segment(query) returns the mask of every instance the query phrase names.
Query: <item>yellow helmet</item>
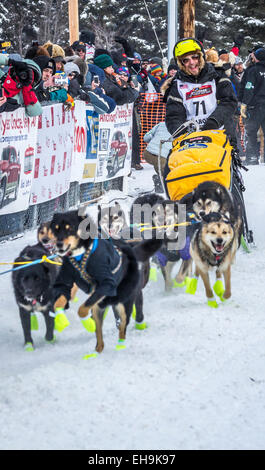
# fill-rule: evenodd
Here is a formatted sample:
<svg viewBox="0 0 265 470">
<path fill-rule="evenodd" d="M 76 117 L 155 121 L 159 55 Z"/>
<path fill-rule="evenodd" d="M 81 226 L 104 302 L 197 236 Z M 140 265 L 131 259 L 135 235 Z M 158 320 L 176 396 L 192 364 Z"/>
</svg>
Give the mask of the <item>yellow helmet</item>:
<svg viewBox="0 0 265 470">
<path fill-rule="evenodd" d="M 185 54 L 199 50 L 203 53 L 203 49 L 202 46 L 199 41 L 193 38 L 186 38 L 179 40 L 176 44 L 173 51 L 173 56 L 176 58 L 185 55 Z"/>
</svg>

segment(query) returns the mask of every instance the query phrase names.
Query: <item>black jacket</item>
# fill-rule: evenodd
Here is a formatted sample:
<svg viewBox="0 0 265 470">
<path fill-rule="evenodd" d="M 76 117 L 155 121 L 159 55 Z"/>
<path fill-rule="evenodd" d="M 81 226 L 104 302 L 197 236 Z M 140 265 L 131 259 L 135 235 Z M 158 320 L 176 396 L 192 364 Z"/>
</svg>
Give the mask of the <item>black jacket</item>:
<svg viewBox="0 0 265 470">
<path fill-rule="evenodd" d="M 106 74 L 106 76 L 105 80 L 103 84 L 103 87 L 107 95 L 114 99 L 117 105 L 122 105 L 128 103 L 133 103 L 137 98 L 139 94 L 138 91 L 129 86 L 123 87 L 122 87 L 116 82 L 115 78 Z"/>
<path fill-rule="evenodd" d="M 187 113 L 178 90 L 177 79 L 179 79 L 184 82 L 188 82 L 192 83 L 196 86 L 197 83 L 205 83 L 208 81 L 215 80 L 216 84 L 216 92 L 217 106 L 215 110 L 208 118 L 204 126 L 205 129 L 211 129 L 223 127 L 226 129 L 230 127 L 231 118 L 235 113 L 237 106 L 237 100 L 230 80 L 221 68 L 215 69 L 213 65 L 207 62 L 198 77 L 194 77 L 186 74 L 183 71 L 179 70 L 168 91 L 165 97 L 167 99 L 166 106 L 166 120 L 165 120 L 168 131 L 172 134 L 176 131 L 177 128 L 187 121 Z"/>
<path fill-rule="evenodd" d="M 259 105 L 265 106 L 265 62 L 259 61 L 255 65 L 250 67 L 245 81 L 245 85 L 243 89 L 242 99 L 242 103 L 243 103 L 251 107 L 255 107 Z"/>
<path fill-rule="evenodd" d="M 86 293 L 90 294 L 94 288 L 96 301 L 103 296 L 115 297 L 117 293 L 117 288 L 122 274 L 121 265 L 121 256 L 115 248 L 111 240 L 99 239 L 94 241 L 94 247 L 85 264 L 83 275 L 76 267 L 76 263 L 81 267 L 82 259 L 79 261 L 73 258 L 64 257 L 62 267 L 54 285 L 54 293 L 53 298 L 55 302 L 63 294 L 69 302 L 71 296 L 71 290 L 74 283 L 82 290 Z"/>
</svg>

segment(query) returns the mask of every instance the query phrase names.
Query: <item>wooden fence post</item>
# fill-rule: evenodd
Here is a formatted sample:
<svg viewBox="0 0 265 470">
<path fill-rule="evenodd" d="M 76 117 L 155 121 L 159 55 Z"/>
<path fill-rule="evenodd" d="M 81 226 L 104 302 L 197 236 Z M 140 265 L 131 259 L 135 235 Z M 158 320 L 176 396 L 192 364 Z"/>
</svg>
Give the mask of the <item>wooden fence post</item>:
<svg viewBox="0 0 265 470">
<path fill-rule="evenodd" d="M 75 41 L 79 41 L 79 15 L 78 0 L 68 0 L 68 5 L 69 25 L 69 35 L 70 45 Z"/>
<path fill-rule="evenodd" d="M 181 0 L 180 3 L 180 38 L 194 37 L 195 35 L 195 0 Z"/>
</svg>

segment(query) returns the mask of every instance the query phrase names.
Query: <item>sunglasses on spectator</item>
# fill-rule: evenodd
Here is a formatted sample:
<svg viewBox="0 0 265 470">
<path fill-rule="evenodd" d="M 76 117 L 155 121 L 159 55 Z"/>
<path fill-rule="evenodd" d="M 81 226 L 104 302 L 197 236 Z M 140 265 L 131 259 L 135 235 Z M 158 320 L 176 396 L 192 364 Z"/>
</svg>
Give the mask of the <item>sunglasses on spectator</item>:
<svg viewBox="0 0 265 470">
<path fill-rule="evenodd" d="M 85 52 L 84 49 L 78 49 L 75 51 L 80 52 Z"/>
<path fill-rule="evenodd" d="M 182 64 L 184 65 L 188 64 L 191 60 L 199 60 L 199 55 L 192 55 L 191 57 L 187 57 L 181 60 Z"/>
<path fill-rule="evenodd" d="M 76 72 L 72 72 L 67 75 L 70 77 L 75 77 L 76 76 Z"/>
</svg>

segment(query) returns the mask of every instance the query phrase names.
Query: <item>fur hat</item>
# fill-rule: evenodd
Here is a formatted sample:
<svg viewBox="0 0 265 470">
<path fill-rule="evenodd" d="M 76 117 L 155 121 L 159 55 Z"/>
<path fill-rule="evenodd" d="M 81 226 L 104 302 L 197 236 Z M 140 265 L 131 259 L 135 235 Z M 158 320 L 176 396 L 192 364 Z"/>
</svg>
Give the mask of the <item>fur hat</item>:
<svg viewBox="0 0 265 470">
<path fill-rule="evenodd" d="M 42 46 L 48 51 L 49 55 L 57 61 L 61 61 L 63 62 L 65 57 L 65 53 L 62 47 L 56 44 L 54 44 L 49 41 Z"/>
<path fill-rule="evenodd" d="M 114 64 L 113 60 L 112 59 L 109 55 L 105 54 L 101 54 L 103 55 L 100 55 L 95 58 L 94 59 L 94 64 L 98 66 L 99 67 L 104 70 L 105 69 L 110 66 L 113 66 Z"/>
<path fill-rule="evenodd" d="M 206 62 L 215 63 L 217 63 L 219 59 L 218 53 L 215 48 L 211 48 L 207 50 L 206 49 L 205 54 Z"/>
<path fill-rule="evenodd" d="M 37 46 L 32 46 L 27 49 L 25 56 L 26 59 L 33 59 L 37 56 L 44 56 L 50 57 L 50 55 L 47 50 L 47 49 L 42 46 L 39 46 L 35 45 Z"/>
<path fill-rule="evenodd" d="M 84 77 L 86 77 L 88 70 L 88 66 L 86 62 L 79 57 L 76 57 L 73 62 L 77 65 L 80 71 L 80 74 Z M 75 57 L 74 55 L 73 57 Z"/>
</svg>

